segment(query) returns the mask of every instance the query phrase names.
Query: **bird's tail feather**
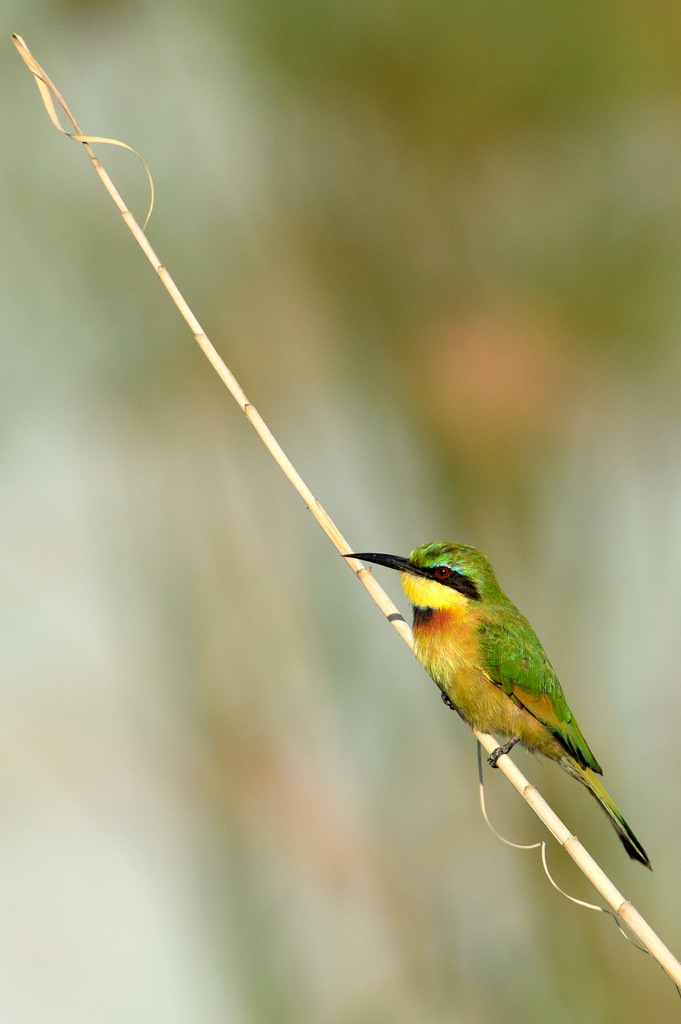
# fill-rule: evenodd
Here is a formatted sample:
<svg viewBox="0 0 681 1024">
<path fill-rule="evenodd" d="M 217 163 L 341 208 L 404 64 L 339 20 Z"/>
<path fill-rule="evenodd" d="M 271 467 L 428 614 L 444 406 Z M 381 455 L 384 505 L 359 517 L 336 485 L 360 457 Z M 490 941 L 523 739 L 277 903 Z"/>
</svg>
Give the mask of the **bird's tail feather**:
<svg viewBox="0 0 681 1024">
<path fill-rule="evenodd" d="M 652 870 L 652 866 L 644 849 L 614 802 L 591 769 L 581 767 L 571 757 L 568 764 L 566 758 L 560 763 L 570 775 L 578 779 L 586 787 L 602 808 L 616 831 L 628 855 Z"/>
</svg>

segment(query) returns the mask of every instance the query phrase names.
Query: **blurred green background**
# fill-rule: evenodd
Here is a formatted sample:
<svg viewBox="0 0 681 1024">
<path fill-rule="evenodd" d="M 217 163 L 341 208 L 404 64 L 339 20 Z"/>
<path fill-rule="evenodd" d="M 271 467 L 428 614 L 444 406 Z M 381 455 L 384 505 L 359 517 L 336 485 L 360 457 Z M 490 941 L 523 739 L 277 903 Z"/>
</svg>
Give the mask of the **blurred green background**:
<svg viewBox="0 0 681 1024">
<path fill-rule="evenodd" d="M 516 759 L 673 949 L 681 950 L 680 880 L 681 448 L 681 7 L 652 3 L 276 0 L 216 2 L 6 0 L 3 9 L 0 277 L 4 326 L 0 481 L 3 667 L 0 703 L 0 1019 L 8 1024 L 232 1024 L 530 1024 L 678 1019 L 678 995 L 654 963 L 622 940 L 610 919 L 569 905 L 546 881 L 537 855 L 503 847 L 478 813 L 474 742 L 325 540 L 202 357 L 78 148 L 55 132 L 8 35 L 22 33 L 88 133 L 123 138 L 150 162 L 158 193 L 149 236 L 211 337 L 314 491 L 356 547 L 405 553 L 426 540 L 458 539 L 485 549 L 506 589 L 538 629 L 613 794 L 653 859 L 654 875 L 629 862 L 593 801 L 561 772 L 519 753 Z M 522 842 L 542 837 L 542 828 L 502 778 L 487 772 L 489 810 L 498 829 Z M 102 146 L 98 152 L 139 218 L 147 207 L 145 173 L 131 155 Z M 555 847 L 549 861 L 559 882 L 586 900 L 593 891 Z M 397 577 L 377 573 L 406 613 Z"/>
</svg>

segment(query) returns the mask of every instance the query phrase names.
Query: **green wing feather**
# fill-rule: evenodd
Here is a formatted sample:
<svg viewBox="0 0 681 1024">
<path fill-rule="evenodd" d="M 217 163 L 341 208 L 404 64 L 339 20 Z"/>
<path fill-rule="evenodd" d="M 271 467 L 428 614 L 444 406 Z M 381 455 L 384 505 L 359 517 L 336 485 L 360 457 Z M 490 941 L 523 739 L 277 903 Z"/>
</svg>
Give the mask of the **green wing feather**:
<svg viewBox="0 0 681 1024">
<path fill-rule="evenodd" d="M 513 605 L 511 616 L 504 610 L 503 619 L 510 619 L 511 627 L 492 621 L 483 622 L 479 628 L 481 650 L 484 666 L 491 680 L 549 729 L 561 742 L 582 768 L 588 767 L 602 775 L 602 770 L 586 742 L 565 698 L 559 681 L 533 628 L 524 616 Z"/>
</svg>

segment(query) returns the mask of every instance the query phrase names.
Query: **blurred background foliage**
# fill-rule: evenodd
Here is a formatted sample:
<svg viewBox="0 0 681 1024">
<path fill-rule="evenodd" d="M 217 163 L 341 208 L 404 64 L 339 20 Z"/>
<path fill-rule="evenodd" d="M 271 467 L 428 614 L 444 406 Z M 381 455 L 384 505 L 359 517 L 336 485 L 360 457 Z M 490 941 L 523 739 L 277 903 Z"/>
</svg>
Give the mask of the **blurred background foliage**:
<svg viewBox="0 0 681 1024">
<path fill-rule="evenodd" d="M 622 941 L 609 920 L 569 905 L 547 884 L 536 855 L 504 848 L 483 825 L 477 805 L 474 743 L 325 541 L 204 361 L 77 148 L 50 128 L 32 80 L 8 40 L 21 32 L 89 133 L 121 138 L 145 154 L 158 190 L 149 236 L 223 355 L 323 503 L 356 547 L 405 553 L 426 539 L 462 539 L 487 551 L 505 587 L 537 627 L 614 794 L 655 863 L 652 877 L 628 861 L 595 805 L 563 774 L 518 754 L 518 761 L 670 945 L 679 952 L 681 570 L 681 7 L 666 3 L 365 0 L 194 0 L 6 0 L 4 7 L 1 280 L 4 325 L 0 473 L 3 675 L 0 697 L 0 1018 L 13 1024 L 121 1022 L 299 1024 L 630 1022 L 677 1019 L 678 995 L 652 962 Z M 490 812 L 500 830 L 524 842 L 542 830 L 500 777 L 488 778 Z M 140 218 L 147 202 L 143 172 L 131 156 L 108 148 L 99 154 Z M 555 848 L 549 856 L 555 876 L 574 894 L 592 900 L 587 884 Z M 401 605 L 398 579 L 384 581 Z"/>
</svg>

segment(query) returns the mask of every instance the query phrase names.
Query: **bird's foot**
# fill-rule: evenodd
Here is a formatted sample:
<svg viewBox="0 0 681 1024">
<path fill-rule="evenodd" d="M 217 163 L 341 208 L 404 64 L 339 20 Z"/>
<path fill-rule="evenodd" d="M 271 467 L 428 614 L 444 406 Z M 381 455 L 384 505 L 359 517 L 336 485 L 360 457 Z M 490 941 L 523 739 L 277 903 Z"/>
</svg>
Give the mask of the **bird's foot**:
<svg viewBox="0 0 681 1024">
<path fill-rule="evenodd" d="M 453 710 L 457 710 L 454 704 L 451 700 L 449 696 L 443 691 L 441 691 L 440 695 L 443 702 L 447 707 Z"/>
<path fill-rule="evenodd" d="M 519 736 L 510 740 L 506 743 L 496 748 L 488 757 L 488 762 L 492 768 L 498 768 L 498 759 L 503 755 L 508 754 L 513 747 L 519 742 Z"/>
</svg>

